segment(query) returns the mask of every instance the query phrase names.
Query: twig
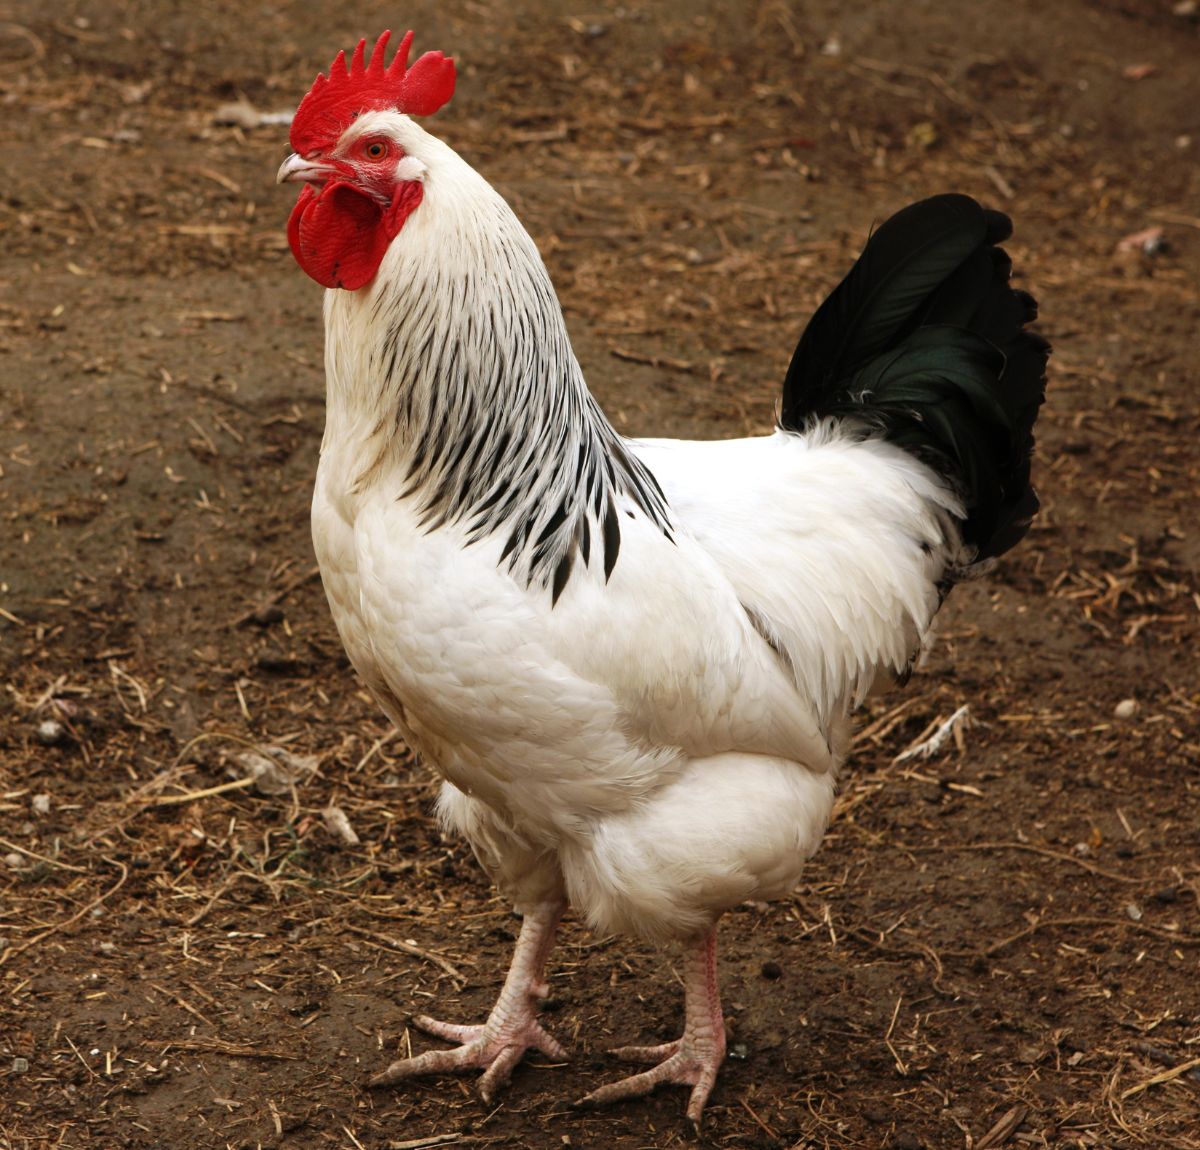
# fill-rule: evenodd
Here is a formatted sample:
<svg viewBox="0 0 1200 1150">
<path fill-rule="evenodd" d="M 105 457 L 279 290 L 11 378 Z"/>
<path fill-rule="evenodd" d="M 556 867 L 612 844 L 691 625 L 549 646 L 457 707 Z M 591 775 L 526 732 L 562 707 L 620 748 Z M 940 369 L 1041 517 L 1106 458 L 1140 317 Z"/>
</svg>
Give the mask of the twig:
<svg viewBox="0 0 1200 1150">
<path fill-rule="evenodd" d="M 918 696 L 912 696 L 891 709 L 868 725 L 857 731 L 852 736 L 851 745 L 856 746 L 865 741 L 881 738 L 897 725 L 906 712 L 923 700 Z"/>
<path fill-rule="evenodd" d="M 1177 945 L 1200 945 L 1200 935 L 1190 935 L 1163 930 L 1130 920 L 1116 919 L 1108 919 L 1092 916 L 1043 919 L 1016 933 L 991 945 L 983 952 L 986 956 L 990 956 L 1045 927 L 1058 926 L 1095 926 L 1131 929 L 1173 942 Z"/>
<path fill-rule="evenodd" d="M 752 1119 L 757 1125 L 773 1142 L 778 1140 L 778 1133 L 766 1124 L 753 1108 L 744 1096 L 740 1101 L 741 1106 L 745 1109 Z"/>
<path fill-rule="evenodd" d="M 884 1042 L 894 1060 L 897 1069 L 901 1077 L 907 1077 L 908 1072 L 905 1064 L 896 1050 L 891 1040 L 903 999 L 903 995 L 900 995 L 897 1000 L 890 1023 L 884 1038 Z"/>
<path fill-rule="evenodd" d="M 1152 1061 L 1169 1068 L 1178 1066 L 1180 1059 L 1170 1052 L 1147 1042 L 1137 1042 L 1133 1044 L 1134 1048 L 1145 1055 Z M 1200 1067 L 1194 1066 L 1187 1073 L 1187 1077 L 1200 1083 Z"/>
<path fill-rule="evenodd" d="M 105 857 L 104 861 L 120 869 L 121 873 L 120 877 L 110 889 L 86 905 L 77 913 L 28 940 L 16 946 L 9 946 L 0 956 L 0 966 L 4 965 L 11 958 L 22 953 L 48 937 L 69 927 L 83 918 L 122 888 L 128 877 L 128 868 L 121 862 Z"/>
<path fill-rule="evenodd" d="M 387 1143 L 388 1150 L 423 1150 L 427 1148 L 458 1143 L 469 1137 L 459 1133 L 445 1133 L 401 1141 L 391 1141 Z M 474 1137 L 468 1140 L 475 1141 Z"/>
<path fill-rule="evenodd" d="M 23 25 L 11 22 L 4 22 L 0 27 L 0 34 L 9 34 L 22 39 L 29 45 L 30 52 L 26 57 L 20 60 L 10 60 L 6 61 L 9 67 L 16 69 L 27 66 L 35 60 L 45 58 L 46 50 L 44 42 L 29 29 Z"/>
<path fill-rule="evenodd" d="M 1083 859 L 1032 844 L 1019 842 L 1015 840 L 967 844 L 918 846 L 909 847 L 897 844 L 897 849 L 911 853 L 1003 850 L 1027 851 L 1074 865 L 1088 872 L 1115 881 L 1128 884 L 1139 884 L 1142 880 L 1138 878 L 1118 874 L 1096 866 Z"/>
<path fill-rule="evenodd" d="M 997 1150 L 1010 1140 L 1025 1119 L 1029 1108 L 1023 1104 L 1017 1104 L 1008 1110 L 979 1140 L 975 1145 L 975 1150 Z"/>
<path fill-rule="evenodd" d="M 1176 212 L 1162 209 L 1148 211 L 1150 217 L 1168 222 L 1200 229 L 1200 218 L 1186 215 Z"/>
<path fill-rule="evenodd" d="M 347 924 L 349 930 L 364 937 L 377 940 L 388 947 L 433 963 L 442 969 L 453 978 L 461 982 L 467 981 L 460 971 L 448 961 L 440 956 L 405 941 L 351 924 Z"/>
<path fill-rule="evenodd" d="M 293 591 L 319 577 L 320 573 L 319 567 L 313 567 L 295 576 L 274 591 L 268 594 L 264 600 L 245 611 L 225 625 L 229 629 L 234 629 L 243 625 L 250 621 L 265 607 L 274 605 Z"/>
<path fill-rule="evenodd" d="M 67 1034 L 62 1035 L 71 1048 L 75 1055 L 94 1080 L 99 1077 L 93 1068 L 87 1062 L 84 1058 L 76 1045 Z"/>
<path fill-rule="evenodd" d="M 0 845 L 8 848 L 57 868 L 77 873 L 86 874 L 92 873 L 87 869 L 64 863 L 50 857 L 46 856 L 3 838 L 0 838 Z"/>
<path fill-rule="evenodd" d="M 393 726 L 383 735 L 376 739 L 370 748 L 362 757 L 353 769 L 352 774 L 358 774 L 374 756 L 389 742 L 398 735 L 398 730 Z"/>
<path fill-rule="evenodd" d="M 155 982 L 150 982 L 151 986 L 160 993 L 172 1000 L 183 1009 L 204 1023 L 215 1028 L 216 1024 L 175 992 Z"/>
<path fill-rule="evenodd" d="M 190 919 L 186 920 L 185 925 L 190 928 L 199 924 L 230 890 L 238 878 L 243 877 L 242 872 L 236 872 L 221 885 L 198 911 Z"/>
<path fill-rule="evenodd" d="M 658 355 L 640 353 L 621 348 L 609 347 L 610 354 L 621 360 L 686 373 L 693 373 L 695 369 L 694 365 L 689 361 Z"/>
</svg>

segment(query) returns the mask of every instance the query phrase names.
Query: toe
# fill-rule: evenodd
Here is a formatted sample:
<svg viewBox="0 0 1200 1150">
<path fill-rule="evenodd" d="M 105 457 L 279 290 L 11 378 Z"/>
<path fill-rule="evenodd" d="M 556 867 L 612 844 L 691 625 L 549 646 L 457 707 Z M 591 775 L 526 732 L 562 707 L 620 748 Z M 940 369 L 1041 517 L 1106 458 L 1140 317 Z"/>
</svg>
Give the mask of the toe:
<svg viewBox="0 0 1200 1150">
<path fill-rule="evenodd" d="M 653 1091 L 659 1084 L 668 1080 L 663 1074 L 659 1073 L 660 1067 L 607 1084 L 579 1099 L 574 1105 L 586 1108 L 602 1106 L 618 1101 L 643 1096 Z"/>
<path fill-rule="evenodd" d="M 567 1061 L 568 1053 L 565 1047 L 556 1039 L 539 1025 L 536 1024 L 527 1039 L 528 1046 L 556 1061 Z"/>
<path fill-rule="evenodd" d="M 491 1104 L 497 1091 L 509 1082 L 513 1070 L 523 1057 L 525 1048 L 520 1044 L 515 1044 L 502 1048 L 479 1079 L 480 1095 L 486 1103 Z"/>
<path fill-rule="evenodd" d="M 425 1033 L 448 1040 L 465 1044 L 475 1040 L 483 1036 L 484 1029 L 483 1025 L 465 1025 L 445 1022 L 423 1015 L 414 1017 L 412 1021 L 413 1025 Z"/>
<path fill-rule="evenodd" d="M 411 1058 L 402 1059 L 392 1063 L 387 1069 L 369 1080 L 369 1086 L 373 1088 L 387 1086 L 412 1077 L 458 1070 L 471 1065 L 473 1060 L 470 1056 L 473 1052 L 470 1047 L 460 1047 L 454 1050 L 442 1051 L 429 1051 Z"/>
<path fill-rule="evenodd" d="M 712 1074 L 702 1073 L 701 1078 L 692 1089 L 687 1110 L 687 1118 L 695 1132 L 699 1133 L 704 1109 L 715 1082 L 715 1070 Z"/>
<path fill-rule="evenodd" d="M 612 1049 L 610 1052 L 613 1057 L 625 1062 L 647 1064 L 657 1064 L 677 1053 L 681 1045 L 680 1039 L 660 1045 L 646 1046 L 631 1045 Z"/>
</svg>

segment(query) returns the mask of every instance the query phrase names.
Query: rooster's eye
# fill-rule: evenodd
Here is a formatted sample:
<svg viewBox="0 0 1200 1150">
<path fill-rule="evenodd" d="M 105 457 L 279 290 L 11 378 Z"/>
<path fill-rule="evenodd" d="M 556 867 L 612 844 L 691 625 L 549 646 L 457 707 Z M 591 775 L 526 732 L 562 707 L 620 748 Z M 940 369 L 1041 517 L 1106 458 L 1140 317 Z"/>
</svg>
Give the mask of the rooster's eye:
<svg viewBox="0 0 1200 1150">
<path fill-rule="evenodd" d="M 380 141 L 373 141 L 365 145 L 364 150 L 366 157 L 372 160 L 378 160 L 382 159 L 386 156 L 388 149 L 386 144 Z"/>
</svg>

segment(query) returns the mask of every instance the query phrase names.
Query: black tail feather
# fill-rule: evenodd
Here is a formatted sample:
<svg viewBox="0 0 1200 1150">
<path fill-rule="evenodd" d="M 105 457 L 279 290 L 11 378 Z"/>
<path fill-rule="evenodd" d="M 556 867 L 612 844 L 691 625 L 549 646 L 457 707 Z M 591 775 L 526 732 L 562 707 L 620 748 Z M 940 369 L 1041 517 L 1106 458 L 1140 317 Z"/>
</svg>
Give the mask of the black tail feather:
<svg viewBox="0 0 1200 1150">
<path fill-rule="evenodd" d="M 1011 262 L 999 244 L 1011 234 L 1011 220 L 963 195 L 943 195 L 910 205 L 877 229 L 851 271 L 820 307 L 800 339 L 785 378 L 780 415 L 781 427 L 800 430 L 810 419 L 829 416 L 858 419 L 935 468 L 957 487 L 966 505 L 963 535 L 981 560 L 1004 553 L 1023 537 L 1039 504 L 1030 484 L 1034 421 L 1044 395 L 1048 343 L 1024 327 L 1038 315 L 1033 297 L 1010 286 Z"/>
</svg>

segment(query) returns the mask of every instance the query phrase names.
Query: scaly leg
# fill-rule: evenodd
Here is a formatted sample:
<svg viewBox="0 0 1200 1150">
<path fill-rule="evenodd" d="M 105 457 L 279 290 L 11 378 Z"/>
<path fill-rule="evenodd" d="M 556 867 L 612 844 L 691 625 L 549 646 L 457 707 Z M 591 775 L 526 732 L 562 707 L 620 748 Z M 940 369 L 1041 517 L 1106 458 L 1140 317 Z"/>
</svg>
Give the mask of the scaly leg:
<svg viewBox="0 0 1200 1150">
<path fill-rule="evenodd" d="M 496 1089 L 506 1083 L 527 1049 L 533 1048 L 558 1061 L 566 1058 L 566 1050 L 539 1024 L 536 1004 L 549 993 L 542 976 L 565 905 L 561 900 L 539 904 L 524 916 L 510 967 L 499 997 L 486 1022 L 481 1025 L 449 1024 L 422 1015 L 412 1020 L 420 1030 L 461 1044 L 456 1049 L 431 1051 L 395 1062 L 369 1082 L 372 1087 L 386 1086 L 417 1075 L 484 1069 L 479 1088 L 484 1101 L 491 1102 Z"/>
<path fill-rule="evenodd" d="M 670 1083 L 692 1086 L 686 1117 L 698 1128 L 704 1108 L 725 1055 L 726 1041 L 716 973 L 716 927 L 687 947 L 685 954 L 685 1022 L 683 1035 L 679 1040 L 656 1046 L 618 1048 L 612 1052 L 624 1061 L 657 1063 L 652 1069 L 601 1087 L 578 1101 L 577 1105 L 592 1106 L 645 1095 L 660 1085 Z"/>
</svg>

